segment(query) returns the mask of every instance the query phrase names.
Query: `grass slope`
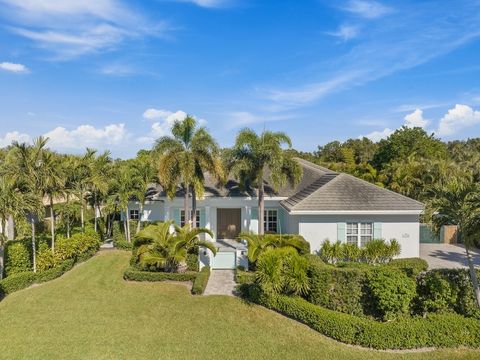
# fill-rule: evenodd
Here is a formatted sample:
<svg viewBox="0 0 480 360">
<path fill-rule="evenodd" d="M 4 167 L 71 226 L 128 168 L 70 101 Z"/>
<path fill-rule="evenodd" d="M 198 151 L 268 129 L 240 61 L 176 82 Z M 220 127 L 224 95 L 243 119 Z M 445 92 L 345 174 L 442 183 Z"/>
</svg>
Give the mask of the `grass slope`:
<svg viewBox="0 0 480 360">
<path fill-rule="evenodd" d="M 441 350 L 433 352 L 409 353 L 388 353 L 361 349 L 337 343 L 294 321 L 258 306 L 246 304 L 236 298 L 217 296 L 202 297 L 190 295 L 189 288 L 181 284 L 124 282 L 122 272 L 128 265 L 129 254 L 122 252 L 105 252 L 77 267 L 62 277 L 46 284 L 12 294 L 0 303 L 0 357 L 5 359 L 30 358 L 109 359 L 184 359 L 275 359 L 279 358 L 300 359 L 454 359 L 480 358 L 480 352 L 468 350 Z"/>
</svg>

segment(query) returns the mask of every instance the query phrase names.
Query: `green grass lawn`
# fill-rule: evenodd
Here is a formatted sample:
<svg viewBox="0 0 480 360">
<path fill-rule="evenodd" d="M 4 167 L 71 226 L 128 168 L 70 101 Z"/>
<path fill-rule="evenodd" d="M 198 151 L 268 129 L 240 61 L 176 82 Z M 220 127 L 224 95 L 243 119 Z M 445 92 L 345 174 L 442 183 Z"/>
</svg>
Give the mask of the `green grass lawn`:
<svg viewBox="0 0 480 360">
<path fill-rule="evenodd" d="M 122 272 L 128 265 L 129 253 L 115 251 L 103 253 L 82 264 L 60 278 L 48 283 L 12 294 L 0 303 L 0 358 L 9 359 L 25 358 L 46 359 L 60 358 L 77 359 L 234 359 L 369 359 L 480 359 L 480 352 L 469 350 L 444 350 L 415 353 L 389 353 L 367 350 L 344 345 L 327 338 L 301 324 L 259 306 L 246 304 L 236 298 L 217 296 L 204 297 L 190 295 L 189 288 L 182 284 L 162 283 L 127 283 L 122 278 Z"/>
</svg>

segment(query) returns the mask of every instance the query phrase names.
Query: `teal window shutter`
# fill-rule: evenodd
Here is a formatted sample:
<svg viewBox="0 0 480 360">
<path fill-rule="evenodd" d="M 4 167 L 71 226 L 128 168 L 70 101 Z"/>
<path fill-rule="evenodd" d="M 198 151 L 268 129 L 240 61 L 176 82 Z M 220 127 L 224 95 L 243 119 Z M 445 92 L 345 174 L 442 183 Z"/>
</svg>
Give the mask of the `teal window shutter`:
<svg viewBox="0 0 480 360">
<path fill-rule="evenodd" d="M 286 232 L 286 229 L 285 212 L 283 208 L 279 208 L 277 209 L 278 229 L 278 233 L 283 234 L 287 233 Z"/>
<path fill-rule="evenodd" d="M 337 241 L 339 241 L 343 243 L 346 241 L 346 223 L 344 222 L 338 222 L 337 225 Z"/>
<path fill-rule="evenodd" d="M 373 234 L 373 238 L 376 239 L 382 239 L 382 223 L 380 222 L 375 222 L 374 225 Z"/>
<path fill-rule="evenodd" d="M 199 221 L 200 227 L 204 228 L 206 225 L 206 220 L 205 215 L 206 217 L 205 210 L 206 209 L 200 209 L 199 212 L 199 217 L 200 217 Z"/>
<path fill-rule="evenodd" d="M 176 208 L 177 209 L 173 209 L 173 219 L 176 225 L 180 226 L 181 224 L 181 216 L 180 209 Z"/>
<path fill-rule="evenodd" d="M 258 220 L 258 207 L 252 207 L 251 210 L 251 220 Z"/>
</svg>

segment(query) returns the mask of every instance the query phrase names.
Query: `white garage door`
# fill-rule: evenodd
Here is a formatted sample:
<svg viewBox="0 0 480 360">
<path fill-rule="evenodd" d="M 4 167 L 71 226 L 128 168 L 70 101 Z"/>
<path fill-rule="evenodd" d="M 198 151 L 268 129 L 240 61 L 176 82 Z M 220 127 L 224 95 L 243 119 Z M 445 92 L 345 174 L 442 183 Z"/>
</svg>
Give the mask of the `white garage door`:
<svg viewBox="0 0 480 360">
<path fill-rule="evenodd" d="M 211 269 L 235 269 L 236 267 L 236 253 L 234 252 L 217 252 L 216 256 L 213 257 Z"/>
</svg>

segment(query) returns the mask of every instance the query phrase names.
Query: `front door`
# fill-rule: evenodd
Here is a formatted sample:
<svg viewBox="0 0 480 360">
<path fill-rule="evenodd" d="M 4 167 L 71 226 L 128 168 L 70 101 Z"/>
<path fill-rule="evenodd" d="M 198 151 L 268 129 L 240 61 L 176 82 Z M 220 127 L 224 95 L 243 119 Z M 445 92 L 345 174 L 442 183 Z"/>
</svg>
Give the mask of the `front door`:
<svg viewBox="0 0 480 360">
<path fill-rule="evenodd" d="M 217 239 L 236 239 L 239 234 L 241 230 L 241 209 L 217 209 Z"/>
</svg>

